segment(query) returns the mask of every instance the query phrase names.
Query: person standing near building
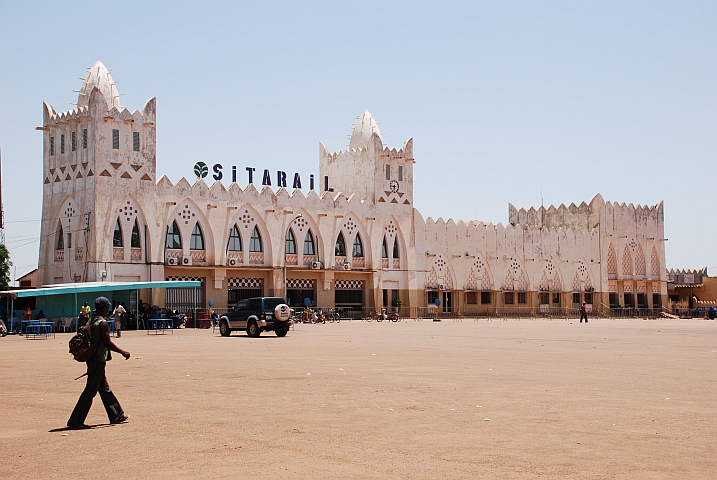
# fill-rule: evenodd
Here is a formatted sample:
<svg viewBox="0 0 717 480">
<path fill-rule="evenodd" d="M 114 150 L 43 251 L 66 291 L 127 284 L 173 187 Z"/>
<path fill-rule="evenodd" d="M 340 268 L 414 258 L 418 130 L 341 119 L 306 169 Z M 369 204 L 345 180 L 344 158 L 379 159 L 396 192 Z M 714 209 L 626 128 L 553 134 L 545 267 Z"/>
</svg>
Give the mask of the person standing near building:
<svg viewBox="0 0 717 480">
<path fill-rule="evenodd" d="M 586 324 L 587 323 L 588 323 L 587 309 L 586 302 L 583 302 L 580 308 L 580 322 L 581 324 L 584 318 Z"/>
<path fill-rule="evenodd" d="M 95 315 L 91 320 L 89 329 L 91 343 L 96 349 L 96 355 L 86 362 L 87 366 L 87 383 L 67 423 L 68 428 L 75 430 L 90 428 L 84 423 L 91 407 L 94 397 L 99 393 L 111 424 L 118 424 L 127 421 L 129 417 L 125 414 L 116 397 L 111 390 L 106 379 L 106 362 L 111 359 L 111 351 L 119 353 L 126 359 L 130 359 L 130 352 L 124 350 L 114 344 L 109 334 L 109 326 L 105 319 L 110 307 L 109 300 L 105 297 L 98 297 L 95 301 Z"/>
<path fill-rule="evenodd" d="M 82 306 L 80 310 L 79 321 L 79 325 L 82 326 L 86 325 L 90 317 L 91 309 L 89 306 L 87 301 L 85 301 L 83 306 Z"/>
<path fill-rule="evenodd" d="M 111 316 L 114 317 L 116 332 L 117 338 L 121 337 L 122 323 L 123 320 L 122 315 L 127 312 L 124 307 L 119 303 L 121 302 L 116 301 L 114 310 Z"/>
</svg>

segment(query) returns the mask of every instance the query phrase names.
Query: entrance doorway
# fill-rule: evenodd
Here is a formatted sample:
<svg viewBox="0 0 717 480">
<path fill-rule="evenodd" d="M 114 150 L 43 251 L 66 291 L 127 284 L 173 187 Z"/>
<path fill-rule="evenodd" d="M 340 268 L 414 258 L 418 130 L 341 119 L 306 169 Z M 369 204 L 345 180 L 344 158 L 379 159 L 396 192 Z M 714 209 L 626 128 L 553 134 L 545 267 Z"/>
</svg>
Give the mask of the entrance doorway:
<svg viewBox="0 0 717 480">
<path fill-rule="evenodd" d="M 449 313 L 453 312 L 452 292 L 443 292 L 442 307 L 442 311 L 445 313 Z"/>
</svg>

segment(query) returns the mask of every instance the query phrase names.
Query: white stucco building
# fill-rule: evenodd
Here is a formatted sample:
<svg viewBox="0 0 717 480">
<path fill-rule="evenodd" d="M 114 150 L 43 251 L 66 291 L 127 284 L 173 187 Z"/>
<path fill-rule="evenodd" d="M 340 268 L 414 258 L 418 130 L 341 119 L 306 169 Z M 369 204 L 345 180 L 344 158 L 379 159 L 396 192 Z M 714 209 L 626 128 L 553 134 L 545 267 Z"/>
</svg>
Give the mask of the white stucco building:
<svg viewBox="0 0 717 480">
<path fill-rule="evenodd" d="M 368 111 L 364 111 L 353 128 L 348 151 L 331 152 L 322 142 L 319 147 L 319 176 L 310 190 L 306 179 L 301 179 L 304 190 L 292 189 L 294 177 L 286 174 L 286 187 L 277 186 L 282 172 L 253 172 L 253 182 L 240 186 L 224 167 L 222 180 L 206 184 L 214 172 L 211 165 L 206 179 L 172 181 L 156 172 L 156 102 L 152 97 L 139 112 L 120 108 L 118 92 L 107 69 L 98 61 L 89 71 L 81 89 L 77 109 L 59 114 L 45 102 L 43 117 L 43 216 L 38 278 L 40 285 L 80 281 L 142 281 L 184 278 L 201 279 L 200 305 L 213 298 L 214 307 L 222 308 L 250 295 L 287 296 L 294 305 L 309 297 L 315 305 L 373 309 L 400 300 L 405 312 L 414 313 L 440 298 L 442 310 L 465 313 L 513 309 L 545 310 L 586 301 L 598 308 L 602 305 L 654 307 L 665 303 L 666 290 L 663 204 L 646 207 L 605 202 L 599 195 L 586 204 L 524 210 L 510 206 L 507 225 L 472 221 L 467 223 L 423 218 L 414 207 L 413 170 L 415 165 L 412 138 L 399 149 L 384 147 L 377 123 Z M 179 294 L 153 293 L 152 303 L 181 307 L 188 301 Z M 267 174 L 273 185 L 262 185 Z"/>
</svg>

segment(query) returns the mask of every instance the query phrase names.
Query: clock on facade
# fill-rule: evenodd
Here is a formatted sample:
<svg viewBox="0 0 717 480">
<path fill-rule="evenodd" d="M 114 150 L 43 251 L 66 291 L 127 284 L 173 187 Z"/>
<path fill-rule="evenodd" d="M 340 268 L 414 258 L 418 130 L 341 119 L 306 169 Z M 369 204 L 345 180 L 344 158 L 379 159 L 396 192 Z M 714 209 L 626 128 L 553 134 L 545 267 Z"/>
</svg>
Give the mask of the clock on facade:
<svg viewBox="0 0 717 480">
<path fill-rule="evenodd" d="M 389 185 L 390 187 L 391 192 L 396 193 L 399 191 L 399 184 L 396 180 L 392 180 Z"/>
</svg>

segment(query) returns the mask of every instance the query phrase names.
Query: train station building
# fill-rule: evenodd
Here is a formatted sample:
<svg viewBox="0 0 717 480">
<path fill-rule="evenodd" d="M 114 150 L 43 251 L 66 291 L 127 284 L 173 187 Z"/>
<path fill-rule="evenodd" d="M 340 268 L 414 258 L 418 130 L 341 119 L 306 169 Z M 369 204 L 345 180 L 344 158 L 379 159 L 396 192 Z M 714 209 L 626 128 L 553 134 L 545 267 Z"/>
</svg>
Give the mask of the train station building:
<svg viewBox="0 0 717 480">
<path fill-rule="evenodd" d="M 414 197 L 429 192 L 414 192 L 413 178 L 415 163 L 412 138 L 396 149 L 384 145 L 377 122 L 367 110 L 362 113 L 353 127 L 348 150 L 333 152 L 319 143 L 319 174 L 306 178 L 295 172 L 269 171 L 258 165 L 187 165 L 196 175 L 173 182 L 156 171 L 156 101 L 152 98 L 139 110 L 122 109 L 114 80 L 100 61 L 87 71 L 75 110 L 58 113 L 46 102 L 43 111 L 43 208 L 37 286 L 75 282 L 199 280 L 199 305 L 226 308 L 241 299 L 261 295 L 286 297 L 293 307 L 309 298 L 314 306 L 362 310 L 400 306 L 405 315 L 416 315 L 440 301 L 440 310 L 463 315 L 502 311 L 541 312 L 570 308 L 586 300 L 594 309 L 604 307 L 655 308 L 667 301 L 663 203 L 648 207 L 607 202 L 599 194 L 587 203 L 525 209 L 509 205 L 507 223 L 424 219 L 414 205 Z M 191 288 L 146 292 L 143 301 L 182 310 L 193 301 Z"/>
</svg>

